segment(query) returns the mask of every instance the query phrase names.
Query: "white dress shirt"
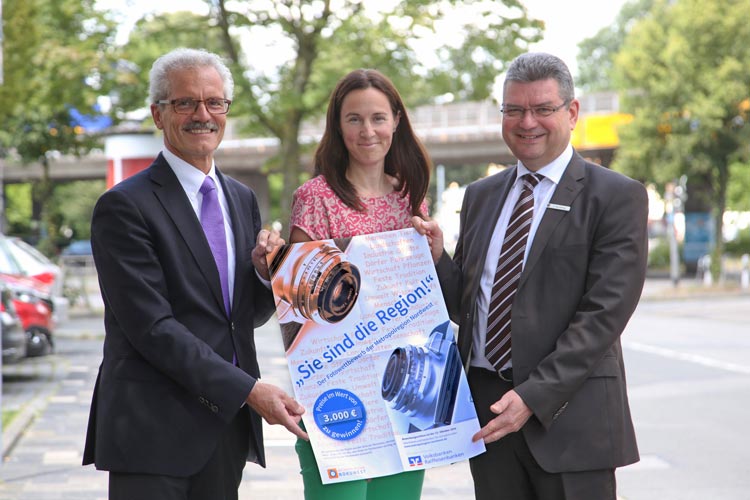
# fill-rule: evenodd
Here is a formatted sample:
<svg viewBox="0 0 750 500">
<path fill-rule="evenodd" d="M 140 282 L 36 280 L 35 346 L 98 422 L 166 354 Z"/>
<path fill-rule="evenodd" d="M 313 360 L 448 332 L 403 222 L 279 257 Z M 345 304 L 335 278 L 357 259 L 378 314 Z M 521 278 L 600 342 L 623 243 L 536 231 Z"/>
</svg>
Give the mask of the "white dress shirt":
<svg viewBox="0 0 750 500">
<path fill-rule="evenodd" d="M 522 189 L 521 177 L 531 172 L 545 176 L 533 190 L 534 206 L 533 216 L 523 260 L 524 266 L 528 256 L 536 231 L 557 186 L 573 154 L 572 146 L 568 145 L 562 154 L 549 164 L 534 172 L 529 171 L 519 160 L 517 167 L 516 179 L 505 201 L 493 232 L 490 242 L 480 281 L 480 288 L 477 295 L 477 307 L 475 323 L 473 329 L 473 349 L 470 365 L 496 371 L 485 355 L 485 349 L 487 322 L 490 298 L 499 257 L 507 226 Z M 510 361 L 502 369 L 512 366 Z"/>
<path fill-rule="evenodd" d="M 175 174 L 189 200 L 198 220 L 200 219 L 203 196 L 200 192 L 200 188 L 206 176 L 203 172 L 175 155 L 165 148 L 162 153 Z M 235 248 L 232 224 L 228 209 L 228 203 L 221 184 L 216 174 L 215 164 L 212 165 L 208 175 L 214 180 L 218 194 L 218 199 L 222 210 L 227 248 L 228 285 L 230 305 L 233 297 L 235 270 Z"/>
</svg>

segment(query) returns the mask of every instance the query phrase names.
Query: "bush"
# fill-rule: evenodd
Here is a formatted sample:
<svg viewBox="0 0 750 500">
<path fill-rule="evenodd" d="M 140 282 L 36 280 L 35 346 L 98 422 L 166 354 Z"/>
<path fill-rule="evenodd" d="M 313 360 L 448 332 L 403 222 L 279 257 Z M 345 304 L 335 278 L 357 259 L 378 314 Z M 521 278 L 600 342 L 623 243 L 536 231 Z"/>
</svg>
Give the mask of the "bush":
<svg viewBox="0 0 750 500">
<path fill-rule="evenodd" d="M 750 254 L 750 228 L 746 228 L 745 230 L 740 231 L 735 239 L 725 243 L 725 253 L 731 256 L 738 257 L 744 254 Z"/>
<path fill-rule="evenodd" d="M 648 258 L 648 269 L 669 269 L 670 265 L 670 255 L 669 242 L 667 238 L 659 238 L 655 244 L 650 248 Z"/>
</svg>

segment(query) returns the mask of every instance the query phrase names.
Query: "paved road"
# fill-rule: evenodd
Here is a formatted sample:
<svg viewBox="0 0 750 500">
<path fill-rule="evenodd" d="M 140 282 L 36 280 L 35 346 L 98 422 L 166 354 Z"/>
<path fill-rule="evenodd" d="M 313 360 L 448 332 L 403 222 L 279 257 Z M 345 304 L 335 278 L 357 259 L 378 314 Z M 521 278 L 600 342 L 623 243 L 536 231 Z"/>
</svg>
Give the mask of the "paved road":
<svg viewBox="0 0 750 500">
<path fill-rule="evenodd" d="M 731 410 L 732 388 L 747 391 L 750 374 L 725 368 L 744 366 L 742 353 L 732 347 L 748 334 L 746 315 L 730 321 L 736 328 L 718 338 L 704 358 L 682 359 L 683 336 L 659 337 L 659 343 L 653 343 L 653 332 L 670 332 L 670 317 L 684 317 L 684 325 L 699 328 L 700 320 L 687 315 L 684 308 L 674 309 L 673 303 L 660 300 L 674 295 L 667 282 L 647 283 L 644 299 L 627 332 L 626 355 L 635 418 L 644 459 L 641 464 L 620 471 L 620 495 L 627 500 L 687 500 L 691 499 L 734 500 L 750 496 L 737 496 L 730 486 L 721 491 L 722 497 L 712 494 L 715 483 L 693 469 L 707 463 L 720 464 L 724 449 L 705 453 L 705 460 L 684 464 L 683 453 L 694 452 L 693 448 L 679 445 L 712 429 L 683 423 L 674 428 L 672 413 L 705 416 L 704 405 L 687 397 L 674 407 L 675 399 L 664 399 L 664 393 L 707 394 L 715 381 L 716 372 L 725 383 L 722 401 Z M 106 474 L 80 465 L 91 393 L 101 355 L 102 326 L 100 317 L 74 317 L 59 330 L 58 354 L 19 365 L 4 367 L 3 409 L 21 409 L 21 416 L 3 431 L 4 462 L 0 469 L 0 500 L 106 500 Z M 292 438 L 282 427 L 270 426 L 265 429 L 269 468 L 265 470 L 253 465 L 246 466 L 240 499 L 285 499 L 302 498 L 302 486 Z M 423 493 L 423 500 L 474 498 L 467 463 L 460 464 L 428 470 Z M 258 349 L 265 381 L 277 384 L 292 392 L 275 321 L 258 330 Z M 733 421 L 737 414 L 723 420 L 712 414 L 708 426 L 721 426 L 722 444 L 730 445 L 744 421 Z M 727 315 L 736 308 L 750 312 L 750 295 L 742 295 L 734 307 L 724 309 Z M 742 466 L 748 463 L 750 444 L 745 440 L 742 451 L 731 455 Z M 695 495 L 680 495 L 681 487 L 672 481 L 686 481 Z M 724 364 L 722 369 L 709 365 L 718 358 Z M 702 440 L 694 440 L 696 447 L 712 446 Z M 736 478 L 724 478 L 729 485 L 738 483 Z M 703 318 L 710 325 L 715 313 Z M 725 323 L 719 322 L 716 329 L 724 329 Z M 698 306 L 689 306 L 688 311 L 696 311 Z M 665 381 L 664 370 L 672 375 Z M 658 480 L 666 473 L 667 480 Z"/>
<path fill-rule="evenodd" d="M 750 417 L 750 305 L 750 294 L 739 297 L 726 297 L 709 300 L 686 300 L 667 302 L 642 302 L 623 336 L 630 399 L 642 460 L 636 465 L 620 470 L 618 474 L 618 491 L 626 498 L 636 500 L 746 500 L 750 498 L 750 434 L 746 431 Z"/>
</svg>

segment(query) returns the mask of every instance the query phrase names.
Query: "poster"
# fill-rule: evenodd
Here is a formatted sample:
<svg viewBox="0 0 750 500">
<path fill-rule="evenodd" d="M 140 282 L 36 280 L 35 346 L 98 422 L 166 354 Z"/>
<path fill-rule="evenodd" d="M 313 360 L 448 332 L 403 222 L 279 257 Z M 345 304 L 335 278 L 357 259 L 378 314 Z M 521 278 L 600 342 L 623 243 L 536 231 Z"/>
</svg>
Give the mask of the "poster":
<svg viewBox="0 0 750 500">
<path fill-rule="evenodd" d="M 407 470 L 430 468 L 466 460 L 485 451 L 483 442 L 472 443 L 471 438 L 480 428 L 426 239 L 410 229 L 345 238 L 284 245 L 268 256 L 272 284 L 283 341 L 296 398 L 306 409 L 303 419 L 317 459 L 323 484 L 389 475 Z"/>
</svg>

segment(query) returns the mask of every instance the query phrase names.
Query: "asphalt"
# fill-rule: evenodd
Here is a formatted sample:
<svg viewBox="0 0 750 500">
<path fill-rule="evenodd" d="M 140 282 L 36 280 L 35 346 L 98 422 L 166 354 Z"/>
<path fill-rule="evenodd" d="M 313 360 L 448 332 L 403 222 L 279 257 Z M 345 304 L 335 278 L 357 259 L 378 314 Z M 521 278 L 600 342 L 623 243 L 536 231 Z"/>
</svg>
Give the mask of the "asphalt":
<svg viewBox="0 0 750 500">
<path fill-rule="evenodd" d="M 93 298 L 82 311 L 72 307 L 69 319 L 57 328 L 58 348 L 55 354 L 3 367 L 3 380 L 21 383 L 4 383 L 1 405 L 4 410 L 17 410 L 17 415 L 2 430 L 3 463 L 0 467 L 0 500 L 105 500 L 107 496 L 107 474 L 81 465 L 84 441 L 92 390 L 101 356 L 103 329 L 97 298 Z M 252 464 L 246 466 L 240 491 L 240 499 L 286 499 L 303 498 L 302 482 L 294 446 L 294 438 L 280 426 L 265 426 L 268 469 L 263 469 Z M 422 499 L 473 499 L 473 490 L 467 462 L 427 470 Z M 264 381 L 276 384 L 291 393 L 291 385 L 281 344 L 278 325 L 273 319 L 257 331 L 257 342 Z M 641 301 L 749 293 L 736 286 L 721 286 L 707 287 L 696 281 L 684 280 L 676 288 L 668 279 L 648 279 Z"/>
</svg>

